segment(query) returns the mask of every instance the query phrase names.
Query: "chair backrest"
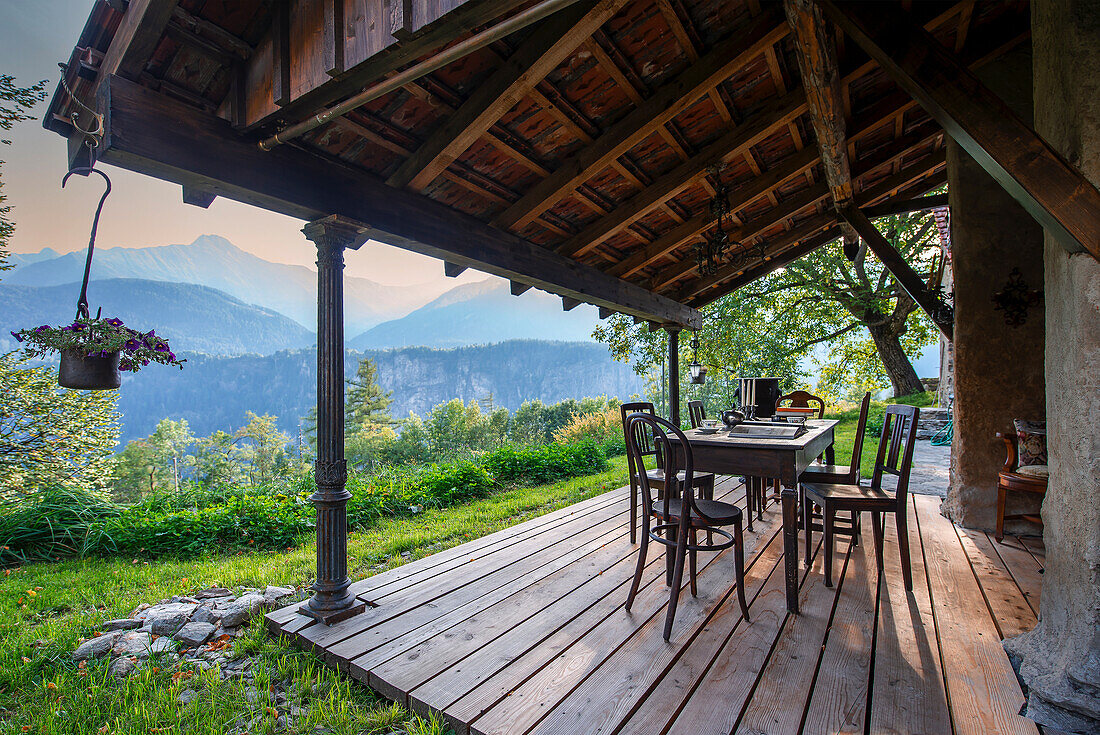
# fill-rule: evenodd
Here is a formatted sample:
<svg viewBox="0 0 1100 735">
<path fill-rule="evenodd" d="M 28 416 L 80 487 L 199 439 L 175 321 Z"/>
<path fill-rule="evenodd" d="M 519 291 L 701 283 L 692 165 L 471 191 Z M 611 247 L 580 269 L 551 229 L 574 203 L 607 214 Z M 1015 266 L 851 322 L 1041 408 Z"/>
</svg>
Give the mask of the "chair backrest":
<svg viewBox="0 0 1100 735">
<path fill-rule="evenodd" d="M 795 390 L 790 393 L 780 396 L 776 404 L 777 407 L 786 400 L 791 400 L 791 408 L 810 408 L 812 403 L 816 404 L 817 410 L 817 418 L 823 418 L 825 411 L 825 403 L 823 399 L 807 392 L 802 390 Z"/>
<path fill-rule="evenodd" d="M 645 474 L 644 459 L 646 457 L 657 455 L 657 450 L 651 436 L 639 437 L 639 455 L 643 459 L 635 465 L 634 456 L 631 452 L 627 451 L 628 469 L 632 477 L 641 474 Z M 645 413 L 655 417 L 654 403 L 648 402 L 631 402 L 622 404 L 620 408 L 624 437 L 629 448 L 630 436 L 630 429 L 628 425 L 628 417 L 635 413 Z"/>
<path fill-rule="evenodd" d="M 643 504 L 643 511 L 647 516 L 653 514 L 655 503 L 659 505 L 667 517 L 670 506 L 673 502 L 681 503 L 681 513 L 693 512 L 706 521 L 712 520 L 698 509 L 695 496 L 693 453 L 686 437 L 679 427 L 664 419 L 647 412 L 628 414 L 626 438 L 628 457 L 633 457 L 633 462 L 640 465 L 644 459 L 643 450 L 647 442 L 652 442 L 657 452 L 665 458 L 663 468 L 663 491 L 658 498 L 654 499 L 648 474 L 642 471 L 638 478 Z M 674 439 L 681 447 L 673 446 Z"/>
<path fill-rule="evenodd" d="M 861 408 L 852 450 L 852 456 L 849 471 L 849 483 L 858 484 L 859 480 L 861 465 L 861 459 L 864 443 L 865 434 L 871 400 L 871 393 L 867 392 L 861 404 Z"/>
<path fill-rule="evenodd" d="M 692 428 L 698 428 L 702 421 L 706 419 L 706 413 L 702 401 L 697 400 L 693 400 L 687 402 L 690 423 Z"/>
<path fill-rule="evenodd" d="M 917 407 L 905 405 L 891 405 L 886 408 L 883 428 L 870 487 L 881 490 L 883 473 L 897 476 L 896 498 L 903 513 L 911 471 L 919 412 Z"/>
</svg>

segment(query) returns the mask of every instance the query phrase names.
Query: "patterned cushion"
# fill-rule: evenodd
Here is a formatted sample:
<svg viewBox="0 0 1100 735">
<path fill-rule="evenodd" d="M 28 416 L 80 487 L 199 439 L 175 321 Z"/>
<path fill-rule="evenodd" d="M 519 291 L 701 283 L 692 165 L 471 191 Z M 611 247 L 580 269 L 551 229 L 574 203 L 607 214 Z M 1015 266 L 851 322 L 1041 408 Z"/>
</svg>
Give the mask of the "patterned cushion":
<svg viewBox="0 0 1100 735">
<path fill-rule="evenodd" d="M 1048 479 L 1049 475 L 1048 466 L 1045 464 L 1033 464 L 1019 467 L 1016 474 L 1039 479 Z"/>
<path fill-rule="evenodd" d="M 1046 421 L 1031 421 L 1020 419 L 1014 419 L 1014 425 L 1017 436 L 1018 460 L 1018 466 L 1037 465 L 1046 465 L 1048 461 L 1046 434 Z"/>
</svg>

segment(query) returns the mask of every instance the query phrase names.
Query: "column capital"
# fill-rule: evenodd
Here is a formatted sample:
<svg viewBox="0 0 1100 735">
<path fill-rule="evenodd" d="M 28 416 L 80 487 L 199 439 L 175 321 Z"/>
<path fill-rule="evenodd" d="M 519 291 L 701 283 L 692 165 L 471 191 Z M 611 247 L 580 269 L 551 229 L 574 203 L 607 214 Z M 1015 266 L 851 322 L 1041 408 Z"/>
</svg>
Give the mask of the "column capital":
<svg viewBox="0 0 1100 735">
<path fill-rule="evenodd" d="M 301 230 L 306 238 L 317 244 L 318 248 L 331 249 L 337 248 L 348 249 L 357 249 L 369 239 L 370 227 L 358 221 L 339 215 L 331 215 L 309 222 Z"/>
</svg>

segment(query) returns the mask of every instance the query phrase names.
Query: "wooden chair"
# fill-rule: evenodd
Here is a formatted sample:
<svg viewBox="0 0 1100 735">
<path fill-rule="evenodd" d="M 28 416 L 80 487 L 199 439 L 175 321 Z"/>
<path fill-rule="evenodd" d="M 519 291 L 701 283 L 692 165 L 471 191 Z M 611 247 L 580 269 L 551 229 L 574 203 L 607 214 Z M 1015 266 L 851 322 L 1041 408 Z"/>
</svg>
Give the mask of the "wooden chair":
<svg viewBox="0 0 1100 735">
<path fill-rule="evenodd" d="M 805 538 L 806 565 L 811 565 L 812 549 L 810 530 L 824 530 L 823 525 L 812 524 L 815 518 L 811 504 L 807 503 L 801 486 L 803 482 L 856 485 L 860 484 L 861 459 L 872 394 L 867 392 L 862 402 L 853 445 L 851 461 L 847 467 L 830 464 L 812 464 L 806 468 L 800 476 L 800 499 L 802 511 L 803 528 L 807 530 Z M 843 535 L 853 535 L 859 541 L 859 513 L 853 511 L 848 526 L 844 528 L 834 528 L 834 532 Z"/>
<path fill-rule="evenodd" d="M 791 400 L 791 408 L 811 408 L 811 403 L 815 403 L 817 408 L 817 414 L 816 418 L 824 418 L 825 408 L 825 403 L 823 399 L 802 390 L 797 390 L 788 394 L 780 396 L 776 403 L 777 409 L 785 400 Z"/>
<path fill-rule="evenodd" d="M 648 476 L 650 485 L 656 489 L 662 490 L 664 486 L 664 457 L 660 452 L 660 448 L 652 442 L 642 442 L 640 447 L 643 460 L 647 457 L 654 457 L 657 467 L 646 471 L 644 461 L 635 461 L 635 457 L 629 451 L 627 455 L 630 480 L 630 543 L 637 543 L 638 495 L 640 491 L 640 477 Z M 620 408 L 625 439 L 629 442 L 627 417 L 635 413 L 644 413 L 655 417 L 654 405 L 649 402 L 634 402 L 622 404 Z M 693 477 L 694 486 L 699 487 L 706 498 L 712 498 L 715 481 L 713 473 L 697 473 Z"/>
<path fill-rule="evenodd" d="M 824 523 L 825 585 L 832 587 L 832 557 L 835 514 L 837 510 L 848 510 L 858 513 L 866 510 L 871 512 L 878 567 L 882 570 L 883 556 L 884 513 L 894 513 L 901 556 L 903 577 L 906 590 L 912 590 L 912 577 L 908 539 L 906 499 L 915 443 L 919 409 L 913 406 L 892 405 L 887 407 L 874 470 L 869 487 L 859 484 L 806 482 L 802 485 L 806 502 L 812 501 L 821 506 Z M 897 479 L 896 489 L 892 494 L 881 486 L 884 473 L 895 475 Z M 807 536 L 812 529 L 806 528 Z"/>
<path fill-rule="evenodd" d="M 1005 520 L 1025 520 L 1038 524 L 1041 528 L 1043 524 L 1041 515 L 1028 513 L 1005 515 L 1007 492 L 1020 492 L 1038 495 L 1044 499 L 1048 484 L 1048 477 L 1042 474 L 1033 475 L 1021 474 L 1018 462 L 1017 436 L 1014 432 L 1002 433 L 998 432 L 996 436 L 1004 441 L 1007 453 L 1005 464 L 998 476 L 997 520 L 995 537 L 998 542 L 1003 541 Z"/>
<path fill-rule="evenodd" d="M 637 412 L 627 415 L 627 450 L 635 465 L 641 466 L 651 443 L 665 459 L 665 467 L 660 471 L 661 490 L 657 498 L 653 496 L 654 485 L 648 472 L 639 475 L 643 508 L 643 530 L 637 566 L 625 607 L 629 611 L 640 587 L 650 540 L 669 547 L 666 553 L 666 581 L 671 587 L 663 637 L 669 641 L 682 582 L 685 556 L 688 560 L 691 595 L 697 596 L 697 551 L 719 551 L 733 547 L 736 585 L 739 604 L 746 622 L 749 616 L 744 589 L 744 553 L 741 509 L 735 505 L 696 496 L 696 482 L 691 447 L 682 431 L 670 422 L 646 412 Z M 723 538 L 717 543 L 699 544 L 700 530 Z M 672 449 L 670 437 L 676 437 L 682 448 L 680 454 Z M 733 525 L 733 534 L 724 529 Z M 676 465 L 682 457 L 682 467 Z"/>
<path fill-rule="evenodd" d="M 692 400 L 687 403 L 690 424 L 693 429 L 698 428 L 707 417 L 702 401 L 696 400 Z"/>
</svg>

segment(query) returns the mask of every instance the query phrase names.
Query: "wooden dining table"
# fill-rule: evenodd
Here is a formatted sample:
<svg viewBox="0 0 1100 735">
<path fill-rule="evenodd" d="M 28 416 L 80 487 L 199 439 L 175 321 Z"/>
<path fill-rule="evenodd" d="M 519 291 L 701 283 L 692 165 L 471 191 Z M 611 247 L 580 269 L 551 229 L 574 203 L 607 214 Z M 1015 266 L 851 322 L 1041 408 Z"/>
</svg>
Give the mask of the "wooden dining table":
<svg viewBox="0 0 1100 735">
<path fill-rule="evenodd" d="M 705 434 L 698 429 L 686 431 L 685 435 L 691 448 L 695 470 L 720 474 L 769 479 L 783 486 L 780 492 L 782 511 L 786 598 L 788 611 L 798 613 L 798 478 L 808 465 L 824 454 L 827 462 L 831 463 L 835 427 L 839 421 L 827 419 L 812 419 L 805 422 L 805 430 L 793 439 L 731 436 L 730 431 L 724 428 L 717 433 Z"/>
</svg>

